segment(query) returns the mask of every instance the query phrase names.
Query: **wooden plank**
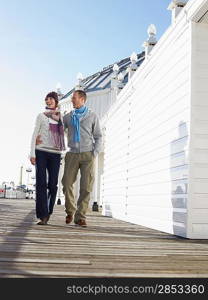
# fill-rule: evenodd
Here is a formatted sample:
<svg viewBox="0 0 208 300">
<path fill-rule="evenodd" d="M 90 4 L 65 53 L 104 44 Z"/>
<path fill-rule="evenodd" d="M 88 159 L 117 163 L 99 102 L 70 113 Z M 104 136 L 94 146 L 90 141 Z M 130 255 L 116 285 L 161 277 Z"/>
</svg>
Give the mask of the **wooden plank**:
<svg viewBox="0 0 208 300">
<path fill-rule="evenodd" d="M 81 265 L 85 264 L 89 265 L 90 263 L 90 261 L 78 260 L 55 259 L 51 259 L 33 258 L 24 258 L 26 257 L 20 258 L 15 258 L 9 257 L 11 258 L 0 257 L 0 262 L 9 262 L 16 263 L 14 262 L 31 263 L 41 263 L 58 264 L 83 264 Z"/>
<path fill-rule="evenodd" d="M 208 240 L 188 240 L 140 226 L 102 216 L 98 213 L 89 211 L 87 218 L 88 228 L 79 228 L 73 225 L 66 225 L 64 212 L 62 206 L 56 206 L 49 226 L 37 226 L 34 214 L 34 201 L 20 199 L 0 199 L 0 277 L 123 277 L 208 277 Z"/>
</svg>

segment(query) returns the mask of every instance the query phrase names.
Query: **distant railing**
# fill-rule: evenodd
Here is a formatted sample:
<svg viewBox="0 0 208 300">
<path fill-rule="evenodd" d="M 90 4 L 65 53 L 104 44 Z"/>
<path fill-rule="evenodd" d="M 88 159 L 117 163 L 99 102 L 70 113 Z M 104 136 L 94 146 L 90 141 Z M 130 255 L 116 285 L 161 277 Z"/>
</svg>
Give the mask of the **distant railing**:
<svg viewBox="0 0 208 300">
<path fill-rule="evenodd" d="M 5 191 L 1 191 L 0 194 L 0 198 L 10 198 L 19 199 L 24 198 L 22 199 L 26 198 L 26 192 L 22 191 L 11 190 L 7 190 Z"/>
</svg>

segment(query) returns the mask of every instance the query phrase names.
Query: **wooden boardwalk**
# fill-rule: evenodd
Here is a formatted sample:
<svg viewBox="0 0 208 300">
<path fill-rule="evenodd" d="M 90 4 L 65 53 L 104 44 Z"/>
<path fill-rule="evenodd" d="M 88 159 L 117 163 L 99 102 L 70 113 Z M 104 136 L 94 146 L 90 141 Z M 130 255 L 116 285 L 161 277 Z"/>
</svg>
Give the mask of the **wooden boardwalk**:
<svg viewBox="0 0 208 300">
<path fill-rule="evenodd" d="M 34 200 L 18 199 L 0 199 L 0 277 L 115 277 L 208 277 L 208 240 L 189 240 L 163 233 L 140 226 L 101 216 L 99 213 L 88 213 L 88 228 L 78 228 L 74 225 L 66 225 L 64 207 L 56 205 L 54 213 L 48 226 L 37 226 L 34 209 Z"/>
</svg>

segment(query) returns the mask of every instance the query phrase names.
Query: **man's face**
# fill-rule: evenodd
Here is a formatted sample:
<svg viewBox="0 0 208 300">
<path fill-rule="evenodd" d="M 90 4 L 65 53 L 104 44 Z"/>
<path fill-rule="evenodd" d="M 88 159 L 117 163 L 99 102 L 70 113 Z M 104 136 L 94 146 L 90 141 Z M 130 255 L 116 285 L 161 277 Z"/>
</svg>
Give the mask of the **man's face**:
<svg viewBox="0 0 208 300">
<path fill-rule="evenodd" d="M 72 103 L 74 108 L 78 109 L 79 108 L 85 104 L 85 102 L 84 98 L 80 96 L 77 92 L 74 92 L 71 99 Z"/>
</svg>

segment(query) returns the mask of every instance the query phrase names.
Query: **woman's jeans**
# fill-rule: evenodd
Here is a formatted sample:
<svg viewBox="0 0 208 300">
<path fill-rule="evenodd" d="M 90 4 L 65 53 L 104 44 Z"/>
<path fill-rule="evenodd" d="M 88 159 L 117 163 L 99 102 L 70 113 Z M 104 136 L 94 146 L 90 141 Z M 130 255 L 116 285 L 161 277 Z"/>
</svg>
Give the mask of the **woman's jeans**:
<svg viewBox="0 0 208 300">
<path fill-rule="evenodd" d="M 57 191 L 58 177 L 60 165 L 61 155 L 59 154 L 47 152 L 46 151 L 36 150 L 36 207 L 36 214 L 37 218 L 41 219 L 48 216 L 52 214 L 56 198 Z"/>
</svg>

